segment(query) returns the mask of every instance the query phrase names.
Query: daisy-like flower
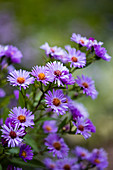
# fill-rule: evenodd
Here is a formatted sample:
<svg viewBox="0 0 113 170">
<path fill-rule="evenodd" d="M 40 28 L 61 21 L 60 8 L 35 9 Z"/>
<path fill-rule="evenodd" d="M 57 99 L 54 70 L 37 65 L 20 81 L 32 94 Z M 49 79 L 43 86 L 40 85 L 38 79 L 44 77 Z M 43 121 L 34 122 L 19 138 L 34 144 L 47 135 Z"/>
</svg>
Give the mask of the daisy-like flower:
<svg viewBox="0 0 113 170">
<path fill-rule="evenodd" d="M 9 117 L 7 117 L 7 119 L 5 121 L 5 125 L 9 127 L 9 129 L 11 125 L 12 128 L 15 128 L 15 124 L 16 124 L 13 118 Z"/>
<path fill-rule="evenodd" d="M 88 42 L 88 39 L 85 37 L 83 37 L 79 34 L 77 34 L 73 33 L 71 39 L 71 41 L 77 42 L 76 43 L 81 45 L 82 46 L 87 46 Z"/>
<path fill-rule="evenodd" d="M 16 70 L 12 71 L 7 78 L 11 85 L 14 86 L 19 86 L 20 87 L 20 91 L 22 86 L 25 90 L 26 88 L 27 87 L 31 84 L 33 84 L 35 79 L 33 78 L 35 77 L 30 77 L 30 72 L 29 72 L 25 70 L 20 70 L 22 69 L 18 70 L 19 71 Z"/>
<path fill-rule="evenodd" d="M 78 160 L 84 160 L 85 158 L 85 160 L 89 159 L 90 155 L 89 151 L 86 149 L 82 147 L 78 146 L 73 150 L 73 152 L 78 158 Z"/>
<path fill-rule="evenodd" d="M 55 157 L 56 154 L 58 158 L 63 158 L 67 156 L 68 154 L 69 149 L 67 145 L 65 143 L 63 139 L 64 138 L 62 138 L 56 134 L 50 134 L 46 137 L 48 138 L 45 138 L 45 144 L 49 150 L 49 152 L 52 152 L 53 153 L 53 157 Z"/>
<path fill-rule="evenodd" d="M 75 158 L 63 158 L 65 159 L 61 159 L 57 161 L 56 162 L 56 166 L 55 170 L 80 170 L 79 167 L 80 166 L 76 163 L 77 159 Z"/>
<path fill-rule="evenodd" d="M 0 98 L 1 98 L 5 97 L 6 93 L 5 92 L 1 87 L 0 90 Z"/>
<path fill-rule="evenodd" d="M 44 162 L 45 166 L 50 170 L 54 170 L 56 166 L 56 163 L 49 158 L 45 158 L 43 162 Z"/>
<path fill-rule="evenodd" d="M 41 48 L 41 49 L 45 50 L 46 55 L 49 57 L 49 56 L 52 57 L 56 58 L 61 56 L 64 55 L 64 51 L 61 47 L 53 46 L 55 47 L 50 47 L 48 43 L 47 42 L 39 48 Z"/>
<path fill-rule="evenodd" d="M 101 149 L 93 149 L 93 150 L 89 159 L 89 161 L 93 164 L 91 165 L 95 165 L 99 170 L 102 170 L 108 166 L 107 154 L 103 148 L 99 148 Z"/>
<path fill-rule="evenodd" d="M 14 63 L 20 63 L 21 61 L 21 59 L 23 56 L 21 52 L 22 51 L 20 51 L 15 47 L 11 45 L 7 45 L 3 47 L 2 46 L 2 50 L 0 50 L 0 55 L 1 57 L 4 56 L 8 58 L 8 60 L 9 58 L 11 62 Z"/>
<path fill-rule="evenodd" d="M 107 53 L 107 50 L 103 47 L 102 47 L 99 45 L 95 45 L 94 48 L 96 56 L 103 59 L 103 60 L 110 61 L 111 59 L 111 55 L 110 57 Z"/>
<path fill-rule="evenodd" d="M 40 67 L 42 66 L 36 66 L 34 67 L 33 68 L 31 74 L 32 75 L 36 78 L 37 81 L 41 81 L 45 86 L 48 82 L 48 80 L 46 75 L 47 75 L 46 71 L 46 67 L 44 66 Z"/>
<path fill-rule="evenodd" d="M 19 124 L 15 124 L 15 125 L 14 129 L 9 123 L 9 126 L 6 126 L 5 124 L 1 127 L 4 129 L 1 129 L 2 133 L 2 135 L 1 135 L 5 140 L 6 141 L 8 142 L 8 147 L 14 147 L 19 146 L 19 144 L 24 140 L 20 137 L 23 137 L 25 134 L 25 128 L 23 127 L 19 128 Z"/>
<path fill-rule="evenodd" d="M 92 99 L 95 99 L 97 97 L 98 93 L 95 88 L 94 82 L 91 78 L 84 75 L 82 75 L 82 77 L 77 76 L 76 82 L 83 90 L 83 94 L 87 93 L 86 94 L 87 96 L 91 96 Z"/>
<path fill-rule="evenodd" d="M 47 105 L 47 107 L 51 107 L 55 113 L 59 114 L 57 115 L 61 114 L 61 115 L 65 114 L 68 109 L 68 104 L 66 102 L 66 97 L 64 95 L 62 90 L 56 90 L 56 92 L 53 88 L 53 94 L 49 89 L 48 94 L 45 94 L 45 98 L 46 100 L 45 101 Z"/>
<path fill-rule="evenodd" d="M 26 127 L 30 126 L 30 128 L 33 124 L 34 126 L 33 118 L 34 120 L 34 115 L 31 114 L 33 113 L 29 111 L 31 110 L 28 110 L 25 108 L 22 109 L 21 107 L 14 107 L 10 112 L 9 117 L 11 117 L 14 121 L 14 122 L 19 124 L 21 126 L 25 126 Z"/>
<path fill-rule="evenodd" d="M 43 125 L 43 129 L 45 133 L 53 133 L 57 132 L 58 129 L 56 125 L 56 121 L 55 120 L 51 120 L 49 121 L 45 121 Z"/>
<path fill-rule="evenodd" d="M 91 36 L 88 40 L 87 48 L 91 50 L 92 50 L 92 47 L 93 49 L 95 45 L 101 45 L 99 46 L 103 45 L 103 42 L 99 41 L 100 42 L 96 42 L 98 41 L 93 38 Z"/>
<path fill-rule="evenodd" d="M 0 126 L 4 125 L 3 124 L 3 118 L 0 118 Z"/>
<path fill-rule="evenodd" d="M 51 82 L 55 81 L 55 85 L 57 82 L 59 87 L 61 85 L 64 86 L 63 82 L 64 80 L 68 81 L 70 79 L 69 74 L 69 70 L 59 62 L 54 61 L 53 63 L 48 63 L 46 64 L 47 68 L 47 77 L 50 82 Z"/>
<path fill-rule="evenodd" d="M 24 144 L 20 147 L 20 151 L 19 156 L 20 157 L 26 162 L 28 161 L 26 160 L 32 160 L 33 158 L 33 152 L 30 146 L 25 144 Z"/>
<path fill-rule="evenodd" d="M 72 66 L 75 67 L 81 68 L 84 67 L 86 64 L 86 54 L 80 51 L 79 49 L 77 52 L 75 48 L 71 48 L 71 46 L 65 46 L 65 47 L 68 52 L 67 58 L 68 62 L 72 63 L 70 65 L 71 68 Z"/>
<path fill-rule="evenodd" d="M 72 123 L 77 127 L 76 134 L 80 134 L 84 136 L 83 137 L 86 139 L 90 137 L 91 137 L 91 133 L 95 133 L 96 132 L 96 128 L 95 127 L 91 121 L 91 120 L 87 118 L 87 119 L 82 118 L 78 118 L 75 124 L 75 122 Z"/>
<path fill-rule="evenodd" d="M 78 117 L 80 118 L 81 117 L 88 118 L 89 114 L 87 110 L 82 103 L 79 103 L 74 101 L 67 96 L 67 98 L 69 110 L 73 117 L 73 120 L 76 121 Z"/>
</svg>

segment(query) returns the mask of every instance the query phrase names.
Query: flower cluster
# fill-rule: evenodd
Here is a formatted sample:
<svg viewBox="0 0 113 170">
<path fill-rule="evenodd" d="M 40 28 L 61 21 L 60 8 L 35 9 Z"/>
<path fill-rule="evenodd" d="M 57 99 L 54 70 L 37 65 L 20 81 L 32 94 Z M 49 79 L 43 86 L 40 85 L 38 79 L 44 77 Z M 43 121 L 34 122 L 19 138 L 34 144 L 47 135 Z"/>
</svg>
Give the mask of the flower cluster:
<svg viewBox="0 0 113 170">
<path fill-rule="evenodd" d="M 72 33 L 71 41 L 75 42 L 73 47 L 66 45 L 64 49 L 56 46 L 52 47 L 51 48 L 47 42 L 39 48 L 44 50 L 47 57 L 47 62 L 42 66 L 35 65 L 30 71 L 22 70 L 23 69 L 17 70 L 12 67 L 12 63 L 20 63 L 22 56 L 21 52 L 17 48 L 10 45 L 4 46 L 0 46 L 0 70 L 2 71 L 6 67 L 9 74 L 2 83 L 3 85 L 6 80 L 15 88 L 10 96 L 16 101 L 17 106 L 11 107 L 11 102 L 9 106 L 13 109 L 10 109 L 8 116 L 4 124 L 4 117 L 0 119 L 1 145 L 3 152 L 3 160 L 8 154 L 9 164 L 8 168 L 12 168 L 15 169 L 18 164 L 24 161 L 19 167 L 28 164 L 26 162 L 32 160 L 30 166 L 36 168 L 36 165 L 45 168 L 52 170 L 81 170 L 90 169 L 94 167 L 98 169 L 103 169 L 108 166 L 107 155 L 104 149 L 95 149 L 91 152 L 84 148 L 78 146 L 72 151 L 75 156 L 71 157 L 70 150 L 64 137 L 65 134 L 69 134 L 77 135 L 81 135 L 87 140 L 92 134 L 96 132 L 96 128 L 90 119 L 89 113 L 82 103 L 79 103 L 75 100 L 82 96 L 89 96 L 93 99 L 97 99 L 98 93 L 95 87 L 95 82 L 89 77 L 82 74 L 80 77 L 73 74 L 75 70 L 84 68 L 96 60 L 101 58 L 109 62 L 111 58 L 107 53 L 106 49 L 102 47 L 103 43 L 91 38 L 87 39 L 79 34 Z M 6 93 L 0 84 L 0 98 L 5 98 L 6 103 L 9 99 Z M 39 157 L 48 157 L 42 162 L 37 163 Z M 12 158 L 16 157 L 17 163 L 11 162 L 10 157 Z M 3 114 L 7 114 L 7 108 L 5 111 L 3 106 Z M 77 48 L 75 48 L 75 43 L 77 43 Z M 49 156 L 54 157 L 52 160 Z M 4 106 L 4 102 L 0 105 Z"/>
</svg>

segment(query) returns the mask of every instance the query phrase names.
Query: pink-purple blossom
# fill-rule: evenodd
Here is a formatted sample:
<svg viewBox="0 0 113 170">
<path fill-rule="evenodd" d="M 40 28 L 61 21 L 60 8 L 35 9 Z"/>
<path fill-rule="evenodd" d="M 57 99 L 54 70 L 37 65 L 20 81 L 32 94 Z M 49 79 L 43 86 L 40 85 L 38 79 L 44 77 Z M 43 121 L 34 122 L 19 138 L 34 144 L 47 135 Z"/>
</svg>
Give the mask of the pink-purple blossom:
<svg viewBox="0 0 113 170">
<path fill-rule="evenodd" d="M 28 160 L 32 160 L 33 158 L 33 151 L 29 145 L 23 144 L 22 146 L 21 144 L 19 155 L 20 159 L 21 157 L 26 163 L 27 161 Z"/>
</svg>

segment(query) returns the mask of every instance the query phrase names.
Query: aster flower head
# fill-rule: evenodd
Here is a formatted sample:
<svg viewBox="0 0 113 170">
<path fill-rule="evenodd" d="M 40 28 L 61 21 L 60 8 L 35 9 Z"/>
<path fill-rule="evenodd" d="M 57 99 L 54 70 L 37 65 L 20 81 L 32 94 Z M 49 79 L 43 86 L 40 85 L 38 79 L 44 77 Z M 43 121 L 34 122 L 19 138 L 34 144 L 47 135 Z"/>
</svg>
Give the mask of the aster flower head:
<svg viewBox="0 0 113 170">
<path fill-rule="evenodd" d="M 2 133 L 1 137 L 3 137 L 8 143 L 8 147 L 14 147 L 19 146 L 19 144 L 23 141 L 22 136 L 26 135 L 25 134 L 25 128 L 23 127 L 19 128 L 19 124 L 15 124 L 15 125 L 14 129 L 9 123 L 9 126 L 8 126 L 4 124 L 2 127 L 4 129 L 1 129 Z"/>
<path fill-rule="evenodd" d="M 16 70 L 12 71 L 7 78 L 8 80 L 12 86 L 19 86 L 20 87 L 20 91 L 22 86 L 25 90 L 26 88 L 27 87 L 31 84 L 33 84 L 35 79 L 32 77 L 30 77 L 30 72 L 29 72 L 25 70 L 20 70 L 22 69 L 18 70 L 19 71 Z"/>
<path fill-rule="evenodd" d="M 110 57 L 107 53 L 107 50 L 103 47 L 102 47 L 99 45 L 95 45 L 94 48 L 96 56 L 103 59 L 103 60 L 110 61 L 111 59 L 111 55 Z"/>
<path fill-rule="evenodd" d="M 68 154 L 69 149 L 67 145 L 65 143 L 63 139 L 64 138 L 62 138 L 56 134 L 50 134 L 46 137 L 48 138 L 45 138 L 45 144 L 49 150 L 49 152 L 52 152 L 53 153 L 53 157 L 55 157 L 56 154 L 58 158 L 63 158 L 67 156 Z"/>
<path fill-rule="evenodd" d="M 84 75 L 81 76 L 83 77 L 77 76 L 76 82 L 83 90 L 83 94 L 86 94 L 87 96 L 91 96 L 92 99 L 95 99 L 97 97 L 98 93 L 95 88 L 94 82 L 91 78 Z"/>
<path fill-rule="evenodd" d="M 33 152 L 30 146 L 25 144 L 23 144 L 22 146 L 21 144 L 19 156 L 21 158 L 26 162 L 28 161 L 26 160 L 32 160 L 33 158 Z"/>
<path fill-rule="evenodd" d="M 56 58 L 56 59 L 61 56 L 64 55 L 64 51 L 61 47 L 53 46 L 55 47 L 50 47 L 48 43 L 47 42 L 39 48 L 41 48 L 41 49 L 45 50 L 46 55 L 49 57 L 49 56 L 52 57 Z"/>
<path fill-rule="evenodd" d="M 0 126 L 4 125 L 3 124 L 3 118 L 0 118 Z"/>
<path fill-rule="evenodd" d="M 66 102 L 66 97 L 64 95 L 62 90 L 56 90 L 56 92 L 53 88 L 53 94 L 49 89 L 48 94 L 45 94 L 45 101 L 47 105 L 47 107 L 50 107 L 54 110 L 52 111 L 58 114 L 58 115 L 61 114 L 61 115 L 65 114 L 68 109 L 68 104 Z"/>
<path fill-rule="evenodd" d="M 1 87 L 0 90 L 0 98 L 1 98 L 5 97 L 6 93 L 5 92 Z"/>
<path fill-rule="evenodd" d="M 85 160 L 89 159 L 90 155 L 89 151 L 86 149 L 82 147 L 78 146 L 73 150 L 73 153 L 77 156 L 78 160 L 84 160 L 85 158 Z"/>
<path fill-rule="evenodd" d="M 55 120 L 51 120 L 49 121 L 45 121 L 43 125 L 43 129 L 45 133 L 53 133 L 57 132 L 58 129 L 56 125 L 56 121 Z"/>
<path fill-rule="evenodd" d="M 9 116 L 13 119 L 15 123 L 17 123 L 21 126 L 30 127 L 28 126 L 32 127 L 30 126 L 34 125 L 33 118 L 34 120 L 34 115 L 31 114 L 33 113 L 29 111 L 31 110 L 28 110 L 25 108 L 22 109 L 21 107 L 14 107 L 10 112 Z"/>
<path fill-rule="evenodd" d="M 80 119 L 80 117 L 87 118 L 88 118 L 89 115 L 87 110 L 82 103 L 75 102 L 68 97 L 68 104 L 71 115 L 72 113 L 73 119 L 75 122 L 79 116 Z"/>
<path fill-rule="evenodd" d="M 100 46 L 103 45 L 103 42 L 99 41 L 100 42 L 96 42 L 98 41 L 93 38 L 91 36 L 88 40 L 87 48 L 91 50 L 93 48 L 95 47 L 93 46 L 100 45 Z"/>
<path fill-rule="evenodd" d="M 45 158 L 43 162 L 44 162 L 45 166 L 50 170 L 54 170 L 56 166 L 56 163 L 49 158 Z"/>
<path fill-rule="evenodd" d="M 71 41 L 77 42 L 76 43 L 81 45 L 82 46 L 87 46 L 88 42 L 88 39 L 85 37 L 83 37 L 79 34 L 77 34 L 73 33 L 71 39 Z"/>
<path fill-rule="evenodd" d="M 65 159 L 61 159 L 57 161 L 56 162 L 56 166 L 55 170 L 80 170 L 79 167 L 80 166 L 76 163 L 77 159 L 75 158 L 63 158 Z"/>
<path fill-rule="evenodd" d="M 77 52 L 75 48 L 71 48 L 71 46 L 65 46 L 66 50 L 67 48 L 68 53 L 67 58 L 68 62 L 72 63 L 70 65 L 70 67 L 74 66 L 73 67 L 83 68 L 86 64 L 86 54 L 80 51 L 79 49 Z"/>
<path fill-rule="evenodd" d="M 87 119 L 82 118 L 78 118 L 75 124 L 75 122 L 72 123 L 77 127 L 76 134 L 80 134 L 84 136 L 83 137 L 86 139 L 90 137 L 91 137 L 91 133 L 95 133 L 96 132 L 96 128 L 95 127 L 91 121 L 90 119 L 86 118 Z"/>
<path fill-rule="evenodd" d="M 95 165 L 99 170 L 102 170 L 108 166 L 107 154 L 103 148 L 99 148 L 101 149 L 93 149 L 93 150 L 90 156 L 89 161 L 93 164 L 91 165 Z"/>
<path fill-rule="evenodd" d="M 5 125 L 9 127 L 10 129 L 10 126 L 14 128 L 15 128 L 15 124 L 16 124 L 13 118 L 9 117 L 7 117 L 7 119 L 5 121 Z"/>
<path fill-rule="evenodd" d="M 50 82 L 51 82 L 55 81 L 55 85 L 57 82 L 59 87 L 61 85 L 64 86 L 63 82 L 65 81 L 63 80 L 68 81 L 70 80 L 69 70 L 59 62 L 54 61 L 53 63 L 48 63 L 46 64 L 47 70 L 47 77 Z"/>
<path fill-rule="evenodd" d="M 1 57 L 4 56 L 8 58 L 9 58 L 12 63 L 20 63 L 21 62 L 21 58 L 23 57 L 22 53 L 15 47 L 11 45 L 7 45 L 3 47 L 2 48 L 0 51 L 0 55 Z"/>
<path fill-rule="evenodd" d="M 46 67 L 44 66 L 40 67 L 42 66 L 36 66 L 34 67 L 33 68 L 31 74 L 33 76 L 37 79 L 35 80 L 42 82 L 45 86 L 48 82 L 46 70 Z"/>
</svg>

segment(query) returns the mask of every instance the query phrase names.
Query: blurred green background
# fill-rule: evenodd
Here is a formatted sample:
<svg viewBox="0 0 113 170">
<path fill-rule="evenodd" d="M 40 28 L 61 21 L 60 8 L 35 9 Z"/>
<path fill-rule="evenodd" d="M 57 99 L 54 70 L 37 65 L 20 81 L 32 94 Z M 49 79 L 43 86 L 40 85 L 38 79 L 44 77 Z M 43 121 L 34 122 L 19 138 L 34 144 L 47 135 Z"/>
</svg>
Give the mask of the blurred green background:
<svg viewBox="0 0 113 170">
<path fill-rule="evenodd" d="M 99 40 L 104 42 L 104 47 L 107 48 L 109 55 L 113 56 L 113 1 L 111 0 L 49 0 L 0 0 L 0 44 L 12 44 L 16 46 L 21 50 L 24 55 L 22 62 L 21 67 L 25 67 L 29 69 L 33 66 L 37 64 L 42 64 L 42 60 L 44 53 L 39 47 L 47 41 L 51 46 L 57 45 L 63 47 L 68 44 L 74 44 L 69 40 L 73 32 L 78 33 L 84 36 L 89 37 L 93 37 L 99 41 Z M 78 137 L 71 136 L 67 139 L 67 143 L 72 146 L 81 145 L 91 149 L 94 147 L 104 147 L 108 153 L 110 163 L 108 169 L 112 169 L 113 165 L 113 160 L 112 162 L 113 154 L 113 59 L 111 59 L 111 62 L 108 62 L 101 60 L 93 64 L 87 68 L 81 70 L 76 72 L 76 74 L 85 74 L 92 77 L 95 81 L 96 87 L 99 92 L 98 98 L 94 102 L 90 97 L 86 98 L 82 98 L 78 100 L 83 103 L 87 108 L 90 114 L 91 119 L 95 125 L 97 130 L 96 134 L 94 134 L 92 138 L 86 141 L 82 138 L 77 136 Z"/>
</svg>

